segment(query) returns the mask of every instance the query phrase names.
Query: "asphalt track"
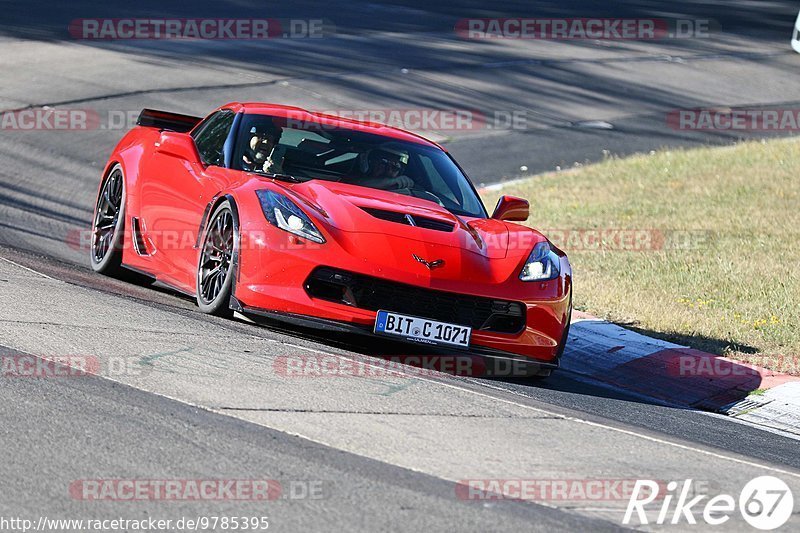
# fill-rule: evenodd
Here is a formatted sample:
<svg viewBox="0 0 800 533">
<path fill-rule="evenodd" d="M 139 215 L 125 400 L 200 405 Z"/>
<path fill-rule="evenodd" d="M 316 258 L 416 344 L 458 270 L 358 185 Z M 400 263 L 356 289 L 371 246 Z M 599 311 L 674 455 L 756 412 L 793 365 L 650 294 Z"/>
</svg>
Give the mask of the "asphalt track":
<svg viewBox="0 0 800 533">
<path fill-rule="evenodd" d="M 619 527 L 622 502 L 467 502 L 457 499 L 453 481 L 480 478 L 573 479 L 700 479 L 714 492 L 736 490 L 757 474 L 774 473 L 800 491 L 798 440 L 699 412 L 662 407 L 560 374 L 541 384 L 451 377 L 293 380 L 275 375 L 275 360 L 300 353 L 324 353 L 350 358 L 383 352 L 387 347 L 285 327 L 267 328 L 202 316 L 190 301 L 170 293 L 91 275 L 77 234 L 87 225 L 102 163 L 123 131 L 107 121 L 93 131 L 3 131 L 0 139 L 0 256 L 14 262 L 0 261 L 0 344 L 14 354 L 119 356 L 149 363 L 146 373 L 66 380 L 3 380 L 0 439 L 6 454 L 0 482 L 0 516 L 112 517 L 260 514 L 266 507 L 248 502 L 87 502 L 71 499 L 66 488 L 75 479 L 229 479 L 259 477 L 283 480 L 285 486 L 321 482 L 323 498 L 281 499 L 266 506 L 273 529 L 352 530 L 590 530 Z M 198 114 L 231 100 L 266 100 L 324 109 L 449 108 L 523 112 L 532 119 L 524 130 L 423 131 L 445 143 L 476 181 L 489 183 L 516 176 L 523 165 L 533 172 L 635 151 L 731 142 L 736 136 L 675 131 L 665 126 L 665 113 L 676 108 L 706 106 L 795 107 L 800 99 L 797 56 L 787 47 L 796 8 L 792 2 L 669 3 L 668 12 L 648 1 L 608 5 L 596 2 L 445 6 L 351 2 L 341 5 L 296 2 L 280 7 L 200 2 L 187 9 L 159 2 L 28 4 L 2 6 L 0 110 L 46 105 L 94 110 L 103 117 L 151 107 Z M 711 18 L 723 29 L 709 38 L 659 42 L 465 42 L 452 35 L 456 19 L 501 16 L 577 17 L 588 16 Z M 244 42 L 93 42 L 72 40 L 64 28 L 75 17 L 318 17 L 335 23 L 336 33 L 328 38 Z M 600 120 L 614 129 L 580 129 L 575 123 Z"/>
</svg>

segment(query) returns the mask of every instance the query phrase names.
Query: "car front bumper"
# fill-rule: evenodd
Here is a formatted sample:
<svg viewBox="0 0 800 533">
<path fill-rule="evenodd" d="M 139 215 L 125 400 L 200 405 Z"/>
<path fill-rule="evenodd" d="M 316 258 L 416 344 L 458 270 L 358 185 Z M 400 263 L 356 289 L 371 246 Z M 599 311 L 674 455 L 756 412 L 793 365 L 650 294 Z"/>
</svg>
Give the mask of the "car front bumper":
<svg viewBox="0 0 800 533">
<path fill-rule="evenodd" d="M 449 349 L 445 346 L 435 346 L 407 342 L 374 333 L 371 325 L 353 322 L 334 320 L 314 316 L 280 312 L 244 306 L 239 300 L 232 296 L 231 309 L 258 324 L 269 326 L 277 322 L 328 332 L 351 334 L 369 338 L 381 342 L 393 342 L 420 348 L 424 353 L 404 353 L 398 356 L 395 352 L 374 355 L 385 358 L 391 363 L 398 362 L 418 366 L 429 367 L 446 372 L 451 371 L 457 375 L 475 377 L 510 377 L 517 378 L 535 376 L 545 376 L 560 366 L 558 358 L 548 361 L 540 361 L 511 352 L 507 352 L 475 344 L 465 351 Z M 480 363 L 475 361 L 474 356 L 481 357 Z"/>
<path fill-rule="evenodd" d="M 239 259 L 234 295 L 238 306 L 251 312 L 278 314 L 272 318 L 299 317 L 324 321 L 330 328 L 335 324 L 351 326 L 352 331 L 372 333 L 378 308 L 410 315 L 473 327 L 470 345 L 473 353 L 482 352 L 510 357 L 519 356 L 530 362 L 557 365 L 571 309 L 571 268 L 566 257 L 561 256 L 561 273 L 558 278 L 544 282 L 522 282 L 516 276 L 501 282 L 466 273 L 451 277 L 442 276 L 437 272 L 424 277 L 401 268 L 375 264 L 360 257 L 354 251 L 342 249 L 334 240 L 322 245 L 297 242 L 285 232 L 281 232 L 264 242 L 248 243 Z M 518 303 L 522 308 L 523 319 L 517 331 L 490 331 L 442 314 L 431 316 L 423 304 L 417 309 L 394 309 L 392 298 L 387 297 L 385 302 L 373 303 L 371 309 L 323 299 L 310 295 L 306 284 L 314 271 L 334 264 L 336 269 L 354 274 L 444 295 Z"/>
</svg>

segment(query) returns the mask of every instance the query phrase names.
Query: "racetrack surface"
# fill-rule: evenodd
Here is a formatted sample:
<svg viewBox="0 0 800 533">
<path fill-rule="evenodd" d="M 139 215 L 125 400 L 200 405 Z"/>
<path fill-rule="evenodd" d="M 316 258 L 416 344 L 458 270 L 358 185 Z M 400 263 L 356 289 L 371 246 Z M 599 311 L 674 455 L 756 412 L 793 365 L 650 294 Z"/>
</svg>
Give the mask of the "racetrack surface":
<svg viewBox="0 0 800 533">
<path fill-rule="evenodd" d="M 77 478 L 237 478 L 251 476 L 322 481 L 324 498 L 274 502 L 266 507 L 276 529 L 439 530 L 597 529 L 619 527 L 621 502 L 466 503 L 455 496 L 454 481 L 478 478 L 527 478 L 700 479 L 710 482 L 712 491 L 734 491 L 756 475 L 773 472 L 800 491 L 798 440 L 704 413 L 664 407 L 560 373 L 540 384 L 434 375 L 421 378 L 289 379 L 275 374 L 277 358 L 316 352 L 354 359 L 385 350 L 355 339 L 278 326 L 267 328 L 200 315 L 191 301 L 171 293 L 91 275 L 79 233 L 87 227 L 103 163 L 127 125 L 105 121 L 92 131 L 2 131 L 0 144 L 0 258 L 0 290 L 0 345 L 18 354 L 145 358 L 144 374 L 64 380 L 3 380 L 1 447 L 18 452 L 2 466 L 0 515 L 65 516 L 156 515 L 163 517 L 204 514 L 209 505 L 187 502 L 75 502 L 65 488 Z M 799 57 L 787 46 L 797 6 L 792 2 L 669 3 L 668 14 L 646 2 L 629 2 L 614 8 L 600 2 L 470 5 L 440 8 L 427 3 L 389 4 L 350 2 L 340 5 L 299 2 L 268 8 L 247 2 L 198 2 L 187 8 L 162 2 L 29 4 L 5 6 L 0 41 L 0 110 L 46 105 L 87 110 L 114 117 L 148 107 L 201 115 L 225 101 L 265 100 L 318 109 L 453 108 L 503 112 L 521 110 L 531 119 L 525 130 L 422 131 L 445 144 L 477 183 L 517 176 L 521 165 L 534 172 L 602 158 L 604 149 L 619 154 L 676 146 L 731 142 L 735 135 L 676 131 L 666 126 L 665 114 L 674 108 L 707 106 L 795 107 L 800 99 Z M 459 18 L 500 16 L 581 17 L 587 16 L 712 18 L 723 30 L 710 38 L 657 42 L 473 42 L 457 39 L 451 30 Z M 72 18 L 137 16 L 322 18 L 334 22 L 337 33 L 327 38 L 257 42 L 94 42 L 73 40 L 65 29 Z M 213 507 L 216 514 L 255 513 L 260 506 L 225 502 Z M 582 129 L 575 122 L 607 120 L 615 129 Z"/>
</svg>

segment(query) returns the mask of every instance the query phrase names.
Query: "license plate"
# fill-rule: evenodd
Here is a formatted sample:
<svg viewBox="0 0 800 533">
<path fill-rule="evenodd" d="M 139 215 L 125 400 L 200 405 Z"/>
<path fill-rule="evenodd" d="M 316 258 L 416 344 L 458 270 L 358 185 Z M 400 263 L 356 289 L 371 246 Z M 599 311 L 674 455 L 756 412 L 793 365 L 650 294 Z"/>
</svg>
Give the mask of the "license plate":
<svg viewBox="0 0 800 533">
<path fill-rule="evenodd" d="M 452 324 L 380 310 L 377 314 L 374 332 L 378 334 L 400 337 L 408 341 L 432 345 L 445 345 L 463 348 L 468 348 L 471 334 L 471 327 Z"/>
</svg>

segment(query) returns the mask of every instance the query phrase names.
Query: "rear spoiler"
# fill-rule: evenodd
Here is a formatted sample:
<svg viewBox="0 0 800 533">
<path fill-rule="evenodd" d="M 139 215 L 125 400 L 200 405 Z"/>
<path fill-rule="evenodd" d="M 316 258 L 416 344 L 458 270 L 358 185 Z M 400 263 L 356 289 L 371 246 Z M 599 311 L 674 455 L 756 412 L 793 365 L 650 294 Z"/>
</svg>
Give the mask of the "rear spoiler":
<svg viewBox="0 0 800 533">
<path fill-rule="evenodd" d="M 203 118 L 186 115 L 163 111 L 148 109 L 143 109 L 140 114 L 137 120 L 137 125 L 140 126 L 156 128 L 163 130 L 169 130 L 182 133 L 190 132 Z"/>
</svg>

